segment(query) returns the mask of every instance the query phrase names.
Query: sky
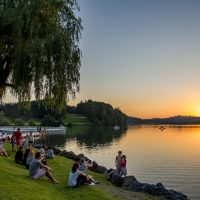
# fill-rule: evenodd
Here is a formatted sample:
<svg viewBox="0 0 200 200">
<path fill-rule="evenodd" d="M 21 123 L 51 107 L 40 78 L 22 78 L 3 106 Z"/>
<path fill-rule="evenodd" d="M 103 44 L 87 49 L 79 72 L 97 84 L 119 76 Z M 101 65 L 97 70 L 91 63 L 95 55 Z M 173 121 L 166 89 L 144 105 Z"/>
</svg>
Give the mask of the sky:
<svg viewBox="0 0 200 200">
<path fill-rule="evenodd" d="M 82 64 L 81 69 L 80 92 L 76 96 L 76 100 L 69 100 L 69 105 L 75 105 L 82 100 L 83 101 L 90 99 L 105 102 L 111 104 L 114 108 L 118 107 L 126 114 L 132 116 L 145 118 L 160 117 L 166 117 L 178 115 L 193 115 L 200 116 L 200 9 L 200 0 L 91 0 L 79 0 L 80 8 L 78 15 L 82 18 L 84 30 L 83 29 L 80 45 L 82 52 Z"/>
</svg>

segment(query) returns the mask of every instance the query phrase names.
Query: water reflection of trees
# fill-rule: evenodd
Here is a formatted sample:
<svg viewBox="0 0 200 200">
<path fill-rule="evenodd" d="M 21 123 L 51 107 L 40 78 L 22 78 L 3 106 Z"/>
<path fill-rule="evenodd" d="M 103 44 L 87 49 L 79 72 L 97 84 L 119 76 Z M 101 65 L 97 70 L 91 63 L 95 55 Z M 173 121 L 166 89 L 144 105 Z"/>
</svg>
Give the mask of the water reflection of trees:
<svg viewBox="0 0 200 200">
<path fill-rule="evenodd" d="M 123 136 L 126 132 L 125 130 L 121 130 L 121 129 L 116 131 L 111 127 L 73 127 L 73 128 L 68 130 L 67 133 L 67 137 L 68 139 L 72 139 L 75 137 L 78 144 L 78 145 L 87 147 L 88 148 L 94 148 L 97 146 L 106 146 L 110 145 L 115 141 L 119 141 Z"/>
<path fill-rule="evenodd" d="M 47 146 L 51 146 L 53 147 L 57 146 L 60 147 L 64 146 L 66 139 L 66 135 L 64 134 L 54 134 L 50 135 L 47 135 L 43 137 L 38 140 L 37 141 L 38 144 L 43 144 Z"/>
<path fill-rule="evenodd" d="M 116 131 L 111 127 L 103 127 L 83 126 L 78 126 L 76 127 L 68 128 L 65 135 L 60 135 L 56 134 L 50 135 L 46 135 L 46 137 L 40 139 L 37 143 L 44 144 L 50 146 L 57 146 L 61 147 L 65 145 L 68 141 L 75 140 L 76 140 L 78 146 L 85 146 L 85 147 L 90 149 L 92 148 L 96 148 L 97 146 L 101 146 L 101 147 L 110 145 L 114 142 L 118 141 L 126 134 L 126 130 L 122 130 L 120 129 Z"/>
</svg>

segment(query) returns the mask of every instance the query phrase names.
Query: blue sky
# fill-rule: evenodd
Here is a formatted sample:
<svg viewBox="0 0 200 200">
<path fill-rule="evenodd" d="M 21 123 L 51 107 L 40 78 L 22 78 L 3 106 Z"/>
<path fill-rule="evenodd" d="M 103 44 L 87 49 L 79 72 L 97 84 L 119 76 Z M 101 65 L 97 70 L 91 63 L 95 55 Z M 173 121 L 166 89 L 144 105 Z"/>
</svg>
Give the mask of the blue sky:
<svg viewBox="0 0 200 200">
<path fill-rule="evenodd" d="M 200 1 L 196 0 L 116 0 L 79 0 L 81 10 L 79 14 L 82 17 L 84 29 L 80 46 L 83 54 L 81 72 L 81 90 L 75 101 L 70 101 L 70 104 L 75 104 L 81 100 L 91 99 L 106 102 L 111 104 L 115 107 L 120 107 L 122 111 L 130 115 L 142 117 L 160 117 L 180 114 L 187 115 L 200 115 L 200 61 L 199 57 L 200 53 Z"/>
</svg>

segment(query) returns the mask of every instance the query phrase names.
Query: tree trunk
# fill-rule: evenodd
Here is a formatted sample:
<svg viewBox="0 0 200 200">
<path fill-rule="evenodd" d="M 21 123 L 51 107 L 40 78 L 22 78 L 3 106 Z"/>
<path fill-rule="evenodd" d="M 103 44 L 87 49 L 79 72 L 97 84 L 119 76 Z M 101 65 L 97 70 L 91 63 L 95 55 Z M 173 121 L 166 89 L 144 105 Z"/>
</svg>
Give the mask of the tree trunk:
<svg viewBox="0 0 200 200">
<path fill-rule="evenodd" d="M 2 99 L 4 92 L 5 94 L 6 87 L 12 87 L 12 84 L 8 83 L 8 79 L 11 72 L 11 58 L 8 56 L 3 57 L 5 58 L 0 58 L 0 99 Z"/>
</svg>

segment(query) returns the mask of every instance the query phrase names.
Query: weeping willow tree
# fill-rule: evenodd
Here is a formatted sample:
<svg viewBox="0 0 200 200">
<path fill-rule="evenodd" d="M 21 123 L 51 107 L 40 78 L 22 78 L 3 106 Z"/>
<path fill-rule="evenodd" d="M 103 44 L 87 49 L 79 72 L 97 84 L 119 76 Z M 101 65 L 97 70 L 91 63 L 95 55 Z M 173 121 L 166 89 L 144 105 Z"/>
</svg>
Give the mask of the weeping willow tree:
<svg viewBox="0 0 200 200">
<path fill-rule="evenodd" d="M 77 0 L 0 0 L 0 87 L 0 96 L 1 100 L 6 94 L 7 88 L 11 88 L 11 93 L 18 98 L 19 102 L 30 101 L 32 95 L 38 100 L 43 98 L 52 105 L 59 109 L 65 104 L 70 96 L 75 97 L 75 93 L 79 90 L 80 71 L 81 59 L 81 52 L 78 45 L 82 30 L 81 19 L 76 14 L 79 10 L 79 6 Z"/>
</svg>

